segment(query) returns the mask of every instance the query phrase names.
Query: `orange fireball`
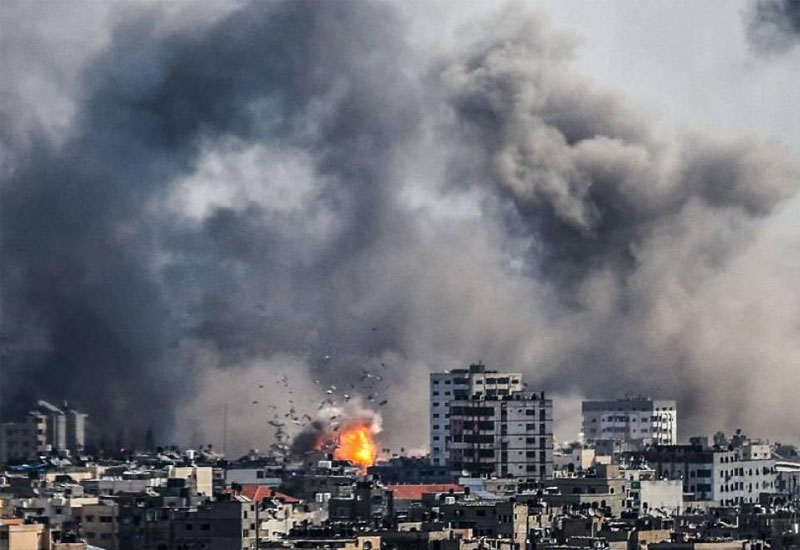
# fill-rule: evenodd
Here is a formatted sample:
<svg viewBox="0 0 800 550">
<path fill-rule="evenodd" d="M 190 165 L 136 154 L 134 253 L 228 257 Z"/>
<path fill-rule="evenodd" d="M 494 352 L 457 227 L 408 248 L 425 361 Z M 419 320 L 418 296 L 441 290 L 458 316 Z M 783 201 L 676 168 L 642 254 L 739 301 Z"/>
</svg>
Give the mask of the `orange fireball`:
<svg viewBox="0 0 800 550">
<path fill-rule="evenodd" d="M 338 445 L 334 453 L 334 458 L 340 460 L 348 460 L 359 466 L 363 470 L 370 466 L 375 462 L 376 454 L 376 448 L 369 425 L 357 425 L 343 430 L 339 438 Z"/>
</svg>

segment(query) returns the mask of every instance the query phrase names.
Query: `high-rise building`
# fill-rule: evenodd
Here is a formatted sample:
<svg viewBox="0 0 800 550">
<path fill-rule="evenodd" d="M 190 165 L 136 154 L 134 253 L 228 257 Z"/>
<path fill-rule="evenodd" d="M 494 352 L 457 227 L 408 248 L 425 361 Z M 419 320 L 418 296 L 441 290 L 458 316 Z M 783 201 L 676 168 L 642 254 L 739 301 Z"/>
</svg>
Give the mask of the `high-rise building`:
<svg viewBox="0 0 800 550">
<path fill-rule="evenodd" d="M 449 407 L 452 400 L 486 396 L 503 396 L 523 389 L 521 373 L 500 373 L 488 369 L 482 364 L 473 364 L 467 369 L 456 369 L 448 372 L 430 373 L 430 442 L 431 460 L 433 465 L 446 465 L 449 458 L 450 431 L 449 422 Z"/>
<path fill-rule="evenodd" d="M 5 461 L 32 458 L 49 451 L 69 451 L 76 454 L 83 450 L 85 442 L 85 423 L 87 415 L 65 406 L 63 410 L 41 399 L 35 408 L 27 413 L 22 421 L 3 423 L 0 432 L 0 460 Z"/>
<path fill-rule="evenodd" d="M 622 399 L 603 401 L 584 401 L 582 405 L 584 442 L 591 443 L 606 440 L 637 443 L 642 446 L 651 444 L 662 445 L 677 444 L 677 406 L 675 400 L 655 400 L 645 397 L 627 397 Z"/>
<path fill-rule="evenodd" d="M 514 391 L 503 395 L 475 395 L 471 397 L 452 401 L 450 405 L 450 469 L 454 474 L 491 475 L 520 478 L 537 483 L 553 476 L 553 402 L 542 393 L 522 391 Z"/>
</svg>

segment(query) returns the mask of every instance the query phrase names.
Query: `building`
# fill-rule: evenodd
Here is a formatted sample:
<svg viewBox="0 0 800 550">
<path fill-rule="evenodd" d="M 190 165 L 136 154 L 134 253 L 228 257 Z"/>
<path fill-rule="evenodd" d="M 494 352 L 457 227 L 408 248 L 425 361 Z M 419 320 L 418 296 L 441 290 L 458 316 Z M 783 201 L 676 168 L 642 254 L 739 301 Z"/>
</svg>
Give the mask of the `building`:
<svg viewBox="0 0 800 550">
<path fill-rule="evenodd" d="M 467 369 L 456 369 L 448 372 L 430 373 L 430 441 L 431 461 L 433 465 L 442 466 L 446 465 L 450 455 L 449 410 L 450 403 L 457 399 L 467 399 L 477 396 L 500 396 L 523 390 L 522 375 L 519 373 L 500 373 L 488 369 L 482 364 L 473 364 Z"/>
<path fill-rule="evenodd" d="M 759 443 L 743 442 L 740 447 L 718 448 L 705 448 L 695 445 L 682 445 L 654 446 L 648 449 L 627 454 L 627 458 L 639 462 L 643 462 L 656 471 L 657 477 L 682 480 L 684 493 L 690 493 L 693 501 L 710 501 L 719 506 L 735 506 L 747 503 L 757 503 L 762 493 L 772 494 L 777 492 L 775 460 L 770 457 L 769 448 Z"/>
<path fill-rule="evenodd" d="M 514 391 L 506 393 L 491 395 L 474 395 L 468 399 L 458 399 L 450 402 L 450 468 L 454 475 L 467 474 L 478 476 L 490 475 L 519 478 L 537 482 L 553 477 L 553 400 L 545 398 L 544 393 Z"/>
<path fill-rule="evenodd" d="M 585 442 L 590 443 L 606 440 L 634 442 L 641 446 L 653 444 L 660 445 L 668 445 L 677 443 L 677 406 L 675 400 L 654 400 L 644 397 L 627 397 L 622 399 L 606 401 L 584 401 L 582 405 L 583 423 L 583 434 Z"/>
<path fill-rule="evenodd" d="M 119 506 L 115 501 L 108 499 L 102 499 L 96 504 L 85 504 L 74 512 L 81 533 L 88 544 L 107 550 L 116 550 L 120 549 L 119 538 Z"/>
<path fill-rule="evenodd" d="M 81 453 L 85 445 L 85 427 L 87 415 L 65 406 L 63 410 L 41 399 L 35 408 L 27 413 L 21 421 L 3 423 L 0 432 L 0 462 L 29 460 L 50 451 L 68 451 L 72 453 Z"/>
<path fill-rule="evenodd" d="M 45 550 L 49 548 L 49 535 L 45 525 L 34 523 L 24 523 L 14 518 L 0 519 L 0 550 Z"/>
<path fill-rule="evenodd" d="M 522 503 L 499 501 L 484 501 L 444 504 L 439 507 L 440 518 L 442 522 L 453 528 L 460 529 L 471 529 L 475 537 L 487 537 L 491 539 L 505 539 L 510 541 L 513 549 L 522 550 L 527 549 L 527 542 L 529 526 L 528 519 L 528 506 Z"/>
<path fill-rule="evenodd" d="M 678 513 L 684 508 L 683 495 L 683 484 L 681 479 L 659 479 L 654 470 L 643 469 L 641 470 L 627 470 L 623 472 L 628 482 L 628 508 L 636 510 L 642 515 L 656 509 L 670 513 Z"/>
<path fill-rule="evenodd" d="M 392 458 L 386 461 L 379 462 L 367 469 L 367 473 L 387 484 L 427 484 L 446 483 L 451 481 L 452 477 L 447 466 L 436 466 L 431 464 L 429 460 L 421 457 L 410 457 L 403 456 Z"/>
<path fill-rule="evenodd" d="M 333 497 L 328 500 L 329 516 L 332 521 L 362 522 L 377 527 L 385 521 L 390 521 L 393 516 L 393 492 L 375 481 L 366 480 L 356 482 L 352 497 Z"/>
</svg>

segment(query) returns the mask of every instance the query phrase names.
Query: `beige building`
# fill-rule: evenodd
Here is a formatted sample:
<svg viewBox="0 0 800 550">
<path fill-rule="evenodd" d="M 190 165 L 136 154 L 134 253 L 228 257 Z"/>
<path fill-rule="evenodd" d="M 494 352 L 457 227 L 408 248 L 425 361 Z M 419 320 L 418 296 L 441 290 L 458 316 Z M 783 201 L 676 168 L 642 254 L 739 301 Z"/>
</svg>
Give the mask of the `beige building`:
<svg viewBox="0 0 800 550">
<path fill-rule="evenodd" d="M 80 526 L 80 532 L 88 544 L 108 550 L 119 550 L 119 507 L 116 502 L 108 500 L 101 500 L 98 504 L 85 504 L 79 508 L 73 510 L 73 515 Z"/>
<path fill-rule="evenodd" d="M 209 498 L 213 496 L 213 468 L 209 467 L 203 467 L 192 465 L 193 466 L 180 467 L 170 466 L 168 470 L 168 478 L 179 479 L 188 479 L 197 492 Z"/>
<path fill-rule="evenodd" d="M 48 550 L 49 546 L 49 535 L 44 525 L 40 524 L 26 524 L 15 518 L 2 520 L 0 527 L 0 550 Z"/>
</svg>

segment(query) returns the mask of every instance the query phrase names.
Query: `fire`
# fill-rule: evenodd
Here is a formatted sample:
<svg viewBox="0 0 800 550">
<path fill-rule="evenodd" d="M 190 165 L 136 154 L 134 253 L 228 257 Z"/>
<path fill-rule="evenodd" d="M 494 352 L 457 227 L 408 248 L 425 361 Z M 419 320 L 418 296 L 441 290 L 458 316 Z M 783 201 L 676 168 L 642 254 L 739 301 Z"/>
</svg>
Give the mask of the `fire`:
<svg viewBox="0 0 800 550">
<path fill-rule="evenodd" d="M 348 460 L 359 466 L 363 470 L 370 466 L 375 462 L 376 454 L 376 446 L 369 426 L 365 425 L 356 425 L 343 430 L 339 438 L 338 445 L 334 453 L 334 458 L 341 460 Z"/>
</svg>

